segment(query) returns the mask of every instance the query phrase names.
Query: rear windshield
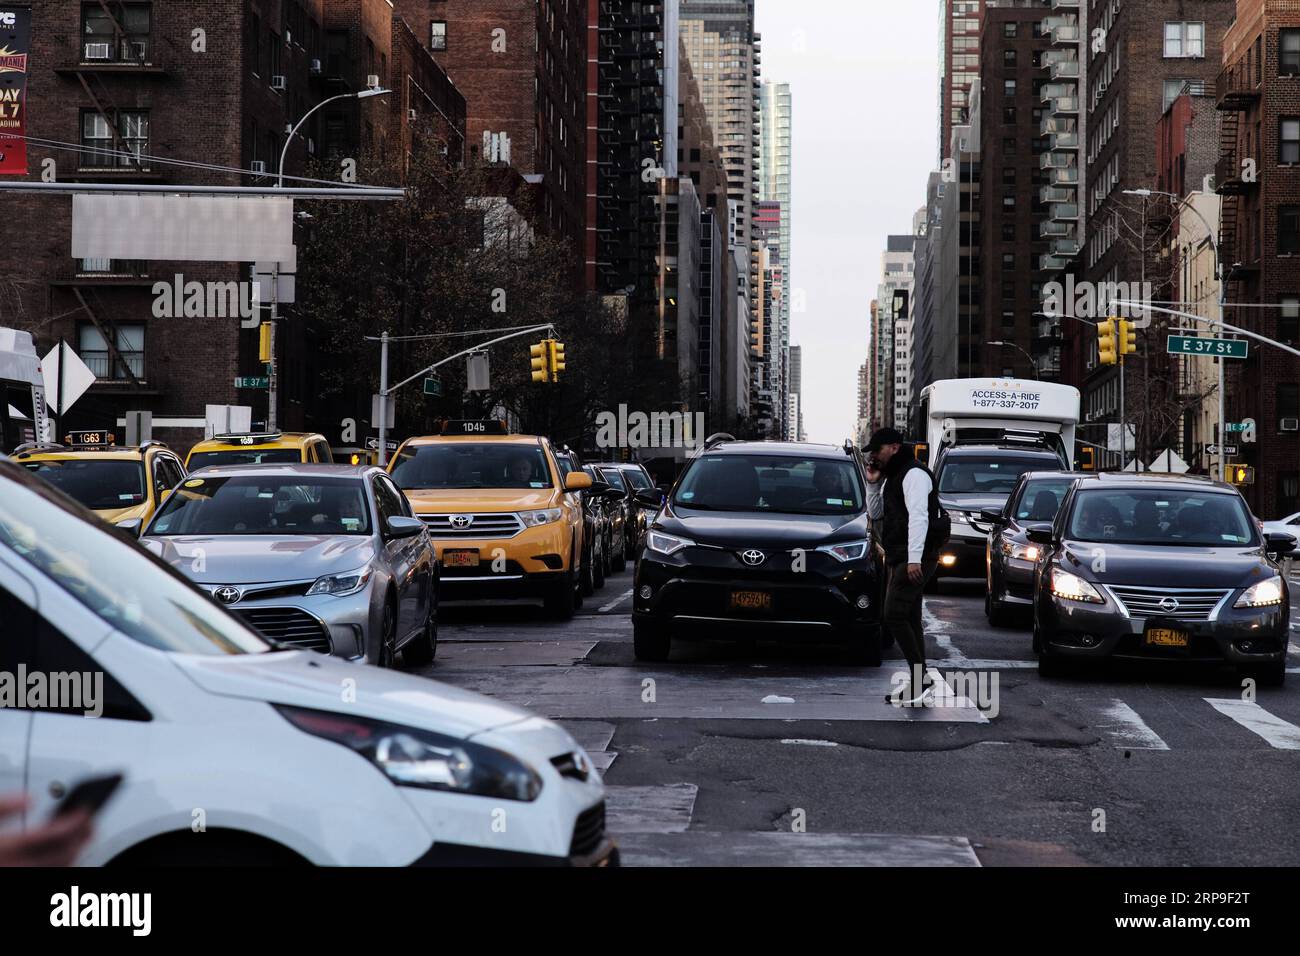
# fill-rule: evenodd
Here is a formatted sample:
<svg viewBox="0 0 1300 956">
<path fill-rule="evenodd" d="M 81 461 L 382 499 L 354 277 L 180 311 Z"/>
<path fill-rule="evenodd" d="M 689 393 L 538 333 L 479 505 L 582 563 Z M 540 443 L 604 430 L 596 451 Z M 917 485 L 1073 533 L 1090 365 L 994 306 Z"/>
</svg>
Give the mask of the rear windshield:
<svg viewBox="0 0 1300 956">
<path fill-rule="evenodd" d="M 87 459 L 31 461 L 23 463 L 25 467 L 84 506 L 93 510 L 114 510 L 134 507 L 145 501 L 144 469 L 141 461 Z"/>
<path fill-rule="evenodd" d="M 639 469 L 619 469 L 627 478 L 633 488 L 638 491 L 652 488 L 653 484 L 643 471 Z"/>
<path fill-rule="evenodd" d="M 621 471 L 617 469 L 607 468 L 609 469 L 602 469 L 601 473 L 610 485 L 617 490 L 623 491 L 627 491 L 627 485 Z"/>
<path fill-rule="evenodd" d="M 187 467 L 191 472 L 203 467 L 218 465 L 224 466 L 241 465 L 251 465 L 267 463 L 299 463 L 303 461 L 302 450 L 293 448 L 281 448 L 260 450 L 232 448 L 227 450 L 200 452 L 193 453 L 189 458 Z"/>
<path fill-rule="evenodd" d="M 674 505 L 683 509 L 735 512 L 764 512 L 794 514 L 837 515 L 858 513 L 863 507 L 863 490 L 857 469 L 850 460 L 790 456 L 770 457 L 758 455 L 713 455 L 697 459 L 681 479 L 673 498 Z"/>
<path fill-rule="evenodd" d="M 938 477 L 939 490 L 940 494 L 965 494 L 990 496 L 1009 495 L 1021 475 L 1026 471 L 1041 470 L 1055 462 L 1047 462 L 1042 458 L 1022 456 L 991 456 L 964 455 L 946 457 L 941 466 Z"/>
<path fill-rule="evenodd" d="M 1073 540 L 1128 544 L 1171 545 L 1214 547 L 1245 546 L 1257 543 L 1255 524 L 1240 496 L 1221 493 L 1175 490 L 1122 489 L 1112 490 L 1096 489 L 1079 492 L 1072 505 L 1067 536 Z"/>
<path fill-rule="evenodd" d="M 1041 522 L 1053 522 L 1065 495 L 1074 479 L 1062 478 L 1045 478 L 1026 482 L 1014 507 L 1014 516 L 1018 521 Z"/>
<path fill-rule="evenodd" d="M 425 445 L 408 446 L 400 451 L 391 471 L 392 478 L 402 489 L 538 489 L 554 487 L 546 456 L 540 446 L 514 443 L 481 443 L 447 442 Z"/>
<path fill-rule="evenodd" d="M 271 477 L 235 474 L 230 476 L 191 479 L 178 486 L 147 531 L 148 535 L 369 535 L 371 524 L 363 480 L 352 478 Z"/>
</svg>

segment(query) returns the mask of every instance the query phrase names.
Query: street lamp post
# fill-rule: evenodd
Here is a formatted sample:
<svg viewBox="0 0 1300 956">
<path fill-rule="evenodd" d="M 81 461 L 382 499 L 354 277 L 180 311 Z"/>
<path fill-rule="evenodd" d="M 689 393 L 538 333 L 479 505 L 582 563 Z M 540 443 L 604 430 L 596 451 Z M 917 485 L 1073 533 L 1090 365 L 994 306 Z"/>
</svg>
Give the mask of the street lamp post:
<svg viewBox="0 0 1300 956">
<path fill-rule="evenodd" d="M 273 266 L 268 343 L 268 404 L 267 431 L 274 432 L 278 427 L 278 378 L 276 356 L 276 339 L 278 316 L 278 284 L 279 262 Z M 359 100 L 389 94 L 391 90 L 375 86 L 360 91 L 341 94 L 330 97 L 313 106 L 289 131 L 278 162 L 276 189 L 282 189 L 284 184 L 284 167 L 288 150 L 295 136 L 308 119 L 318 110 L 328 104 L 343 99 L 353 98 Z"/>
<path fill-rule="evenodd" d="M 1215 269 L 1219 285 L 1217 308 L 1218 325 L 1223 326 L 1226 296 L 1226 273 L 1217 236 L 1204 215 L 1192 204 L 1186 205 L 1204 225 L 1215 256 Z M 1226 430 L 1225 360 L 1222 356 L 1218 360 L 1218 382 L 1217 386 L 1219 402 L 1218 431 L 1218 453 L 1216 457 L 1218 477 L 1221 481 L 1226 479 L 1226 465 L 1225 460 Z M 1125 194 L 1148 198 L 1152 195 L 1160 195 L 1172 199 L 1179 208 L 1187 202 L 1187 198 L 1171 192 L 1145 189 L 1124 190 Z"/>
<path fill-rule="evenodd" d="M 1039 371 L 1030 353 L 1016 343 L 1002 340 L 994 340 L 986 342 L 986 346 L 1011 348 L 1016 350 L 1026 357 L 1030 367 L 1033 371 L 1036 380 L 1042 380 Z"/>
</svg>

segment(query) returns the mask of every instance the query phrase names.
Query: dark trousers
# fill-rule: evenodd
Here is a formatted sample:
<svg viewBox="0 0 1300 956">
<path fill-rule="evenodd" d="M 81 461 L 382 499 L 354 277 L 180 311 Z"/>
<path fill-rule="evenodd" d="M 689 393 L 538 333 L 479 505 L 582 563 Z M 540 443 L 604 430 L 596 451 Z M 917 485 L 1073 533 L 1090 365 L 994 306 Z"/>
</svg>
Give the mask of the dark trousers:
<svg viewBox="0 0 1300 956">
<path fill-rule="evenodd" d="M 923 625 L 923 594 L 925 586 L 937 570 L 937 558 L 924 558 L 921 563 L 923 579 L 915 584 L 909 579 L 906 561 L 890 564 L 887 569 L 887 582 L 882 619 L 897 643 L 913 674 L 923 674 L 926 661 Z"/>
</svg>

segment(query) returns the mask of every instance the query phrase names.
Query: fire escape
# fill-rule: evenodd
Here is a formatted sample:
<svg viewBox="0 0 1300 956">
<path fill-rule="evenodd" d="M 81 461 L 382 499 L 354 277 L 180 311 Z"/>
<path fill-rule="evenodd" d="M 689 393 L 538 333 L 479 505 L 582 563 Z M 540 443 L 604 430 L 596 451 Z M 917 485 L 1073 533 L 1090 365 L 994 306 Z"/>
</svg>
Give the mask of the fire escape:
<svg viewBox="0 0 1300 956">
<path fill-rule="evenodd" d="M 1252 88 L 1243 64 L 1239 63 L 1225 68 L 1218 76 L 1216 86 L 1216 108 L 1221 113 L 1219 156 L 1215 171 L 1216 192 L 1222 197 L 1219 239 L 1219 248 L 1226 281 L 1241 281 L 1252 268 L 1247 260 L 1252 251 L 1242 227 L 1244 200 L 1258 187 L 1257 172 L 1247 175 L 1244 160 L 1260 158 L 1245 156 L 1241 144 L 1242 117 L 1259 100 L 1259 90 Z"/>
</svg>

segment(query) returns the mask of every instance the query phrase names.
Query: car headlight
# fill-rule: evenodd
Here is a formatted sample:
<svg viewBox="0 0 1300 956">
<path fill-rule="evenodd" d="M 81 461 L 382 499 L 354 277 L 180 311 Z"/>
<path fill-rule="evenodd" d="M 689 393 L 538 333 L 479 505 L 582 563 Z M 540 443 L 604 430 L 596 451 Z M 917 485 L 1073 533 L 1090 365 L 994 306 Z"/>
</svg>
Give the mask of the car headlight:
<svg viewBox="0 0 1300 956">
<path fill-rule="evenodd" d="M 1008 558 L 1029 561 L 1036 561 L 1040 555 L 1038 547 L 1032 544 L 1022 544 L 1016 543 L 1004 537 L 1000 544 L 1001 553 Z"/>
<path fill-rule="evenodd" d="M 526 528 L 530 528 L 560 521 L 562 516 L 562 510 L 558 508 L 518 512 L 518 516 Z"/>
<path fill-rule="evenodd" d="M 441 734 L 351 715 L 282 705 L 272 705 L 293 725 L 304 732 L 340 744 L 368 760 L 396 785 L 527 802 L 536 800 L 544 784 L 535 770 L 515 757 L 496 749 Z"/>
<path fill-rule="evenodd" d="M 671 555 L 684 548 L 695 545 L 691 540 L 655 531 L 649 531 L 646 540 L 648 549 L 657 553 L 667 556 Z"/>
<path fill-rule="evenodd" d="M 1059 567 L 1055 567 L 1051 569 L 1050 583 L 1051 591 L 1054 596 L 1067 600 L 1091 603 L 1104 603 L 1104 599 L 1092 584 L 1080 577 Z"/>
<path fill-rule="evenodd" d="M 970 525 L 971 523 L 965 513 L 960 511 L 950 509 L 947 512 L 953 525 Z"/>
<path fill-rule="evenodd" d="M 1284 596 L 1284 588 L 1282 579 L 1279 575 L 1259 582 L 1247 589 L 1234 604 L 1235 608 L 1252 607 L 1261 607 L 1281 604 Z"/>
<path fill-rule="evenodd" d="M 356 593 L 363 589 L 369 582 L 373 572 L 368 566 L 361 569 L 340 574 L 324 576 L 316 580 L 307 592 L 307 596 L 326 594 L 337 596 L 343 596 Z"/>
<path fill-rule="evenodd" d="M 842 562 L 861 560 L 870 553 L 871 541 L 869 537 L 864 539 L 820 546 L 816 548 L 817 551 L 829 554 Z"/>
</svg>

